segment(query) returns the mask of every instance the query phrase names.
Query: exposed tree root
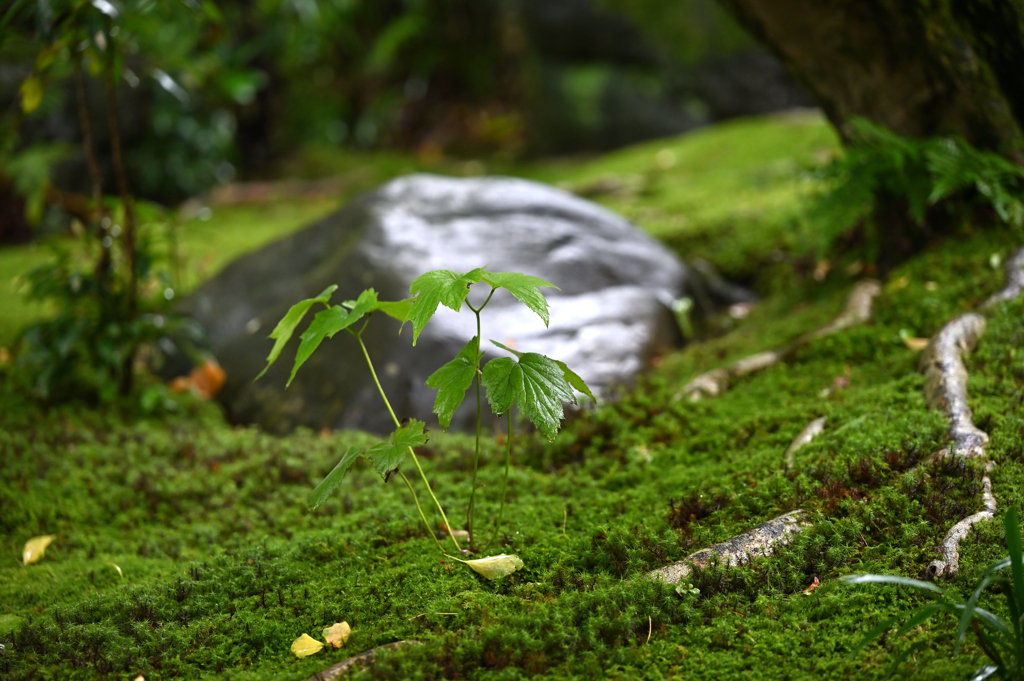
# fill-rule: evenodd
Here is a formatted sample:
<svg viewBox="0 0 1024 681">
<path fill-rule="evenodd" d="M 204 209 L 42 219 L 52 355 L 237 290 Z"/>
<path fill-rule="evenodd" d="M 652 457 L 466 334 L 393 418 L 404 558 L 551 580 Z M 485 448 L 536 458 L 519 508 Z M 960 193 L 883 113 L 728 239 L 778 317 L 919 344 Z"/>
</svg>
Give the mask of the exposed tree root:
<svg viewBox="0 0 1024 681">
<path fill-rule="evenodd" d="M 1019 296 L 1024 290 L 1024 246 L 1015 252 L 1007 262 L 1006 267 L 1007 284 L 1004 288 L 989 298 L 980 308 L 987 309 L 1001 302 L 1011 300 Z"/>
<path fill-rule="evenodd" d="M 809 423 L 794 439 L 786 451 L 785 456 L 785 468 L 787 472 L 793 469 L 795 461 L 795 452 L 802 447 L 810 443 L 812 440 L 823 432 L 826 419 L 825 417 L 821 417 Z"/>
<path fill-rule="evenodd" d="M 925 375 L 925 400 L 929 407 L 942 410 L 949 420 L 953 455 L 971 458 L 983 457 L 988 436 L 973 424 L 971 411 L 967 401 L 967 371 L 962 356 L 973 352 L 985 328 L 985 320 L 981 315 L 969 313 L 960 316 L 948 323 L 931 339 L 920 360 L 920 369 Z"/>
<path fill-rule="evenodd" d="M 921 359 L 921 369 L 925 374 L 925 400 L 930 407 L 943 410 L 950 423 L 951 447 L 942 451 L 937 455 L 977 459 L 985 459 L 988 435 L 973 424 L 971 411 L 967 402 L 967 372 L 961 357 L 973 351 L 985 329 L 985 319 L 978 314 L 970 313 L 959 316 L 944 326 L 929 343 Z M 975 524 L 994 517 L 996 503 L 992 493 L 990 475 L 995 463 L 986 462 L 983 480 L 983 510 L 965 518 L 950 528 L 939 548 L 942 558 L 932 561 L 925 570 L 925 576 L 932 578 L 955 575 L 959 570 L 959 545 Z M 984 302 L 980 309 L 988 309 L 1001 302 L 1014 299 L 1024 292 L 1024 248 L 1020 248 L 1007 262 L 1006 275 L 1007 282 L 1003 289 Z"/>
<path fill-rule="evenodd" d="M 420 641 L 410 640 L 404 640 L 378 646 L 349 658 L 309 677 L 306 681 L 333 681 L 349 670 L 369 666 L 375 662 L 376 655 L 381 651 L 394 649 L 410 645 L 421 645 Z"/>
<path fill-rule="evenodd" d="M 779 362 L 807 343 L 815 339 L 827 336 L 865 321 L 870 318 L 872 302 L 882 289 L 878 281 L 866 280 L 858 283 L 851 292 L 843 312 L 830 323 L 801 337 L 785 348 L 757 353 L 736 361 L 725 368 L 716 369 L 700 375 L 691 380 L 677 395 L 675 399 L 685 398 L 697 402 L 705 397 L 715 397 L 723 393 L 728 389 L 730 379 L 737 378 L 765 369 Z"/>
<path fill-rule="evenodd" d="M 803 510 L 796 510 L 777 517 L 735 537 L 692 554 L 681 561 L 647 573 L 648 578 L 662 581 L 672 584 L 679 583 L 690 575 L 693 565 L 704 567 L 708 565 L 717 557 L 720 563 L 727 565 L 739 565 L 750 561 L 757 556 L 771 556 L 776 545 L 790 543 L 792 535 L 800 532 L 803 527 L 808 527 L 809 523 L 802 521 Z"/>
</svg>

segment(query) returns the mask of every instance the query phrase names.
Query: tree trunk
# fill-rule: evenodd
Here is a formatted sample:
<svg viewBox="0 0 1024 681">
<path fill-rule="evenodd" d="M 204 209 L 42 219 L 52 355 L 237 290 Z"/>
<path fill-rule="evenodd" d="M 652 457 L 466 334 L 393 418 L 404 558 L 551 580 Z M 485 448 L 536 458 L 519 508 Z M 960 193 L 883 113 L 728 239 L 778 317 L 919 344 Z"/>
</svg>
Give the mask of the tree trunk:
<svg viewBox="0 0 1024 681">
<path fill-rule="evenodd" d="M 777 54 L 790 71 L 807 88 L 845 139 L 851 134 L 847 124 L 851 117 L 862 117 L 907 136 L 959 136 L 978 148 L 995 151 L 1024 164 L 1024 0 L 719 0 L 749 31 Z"/>
</svg>

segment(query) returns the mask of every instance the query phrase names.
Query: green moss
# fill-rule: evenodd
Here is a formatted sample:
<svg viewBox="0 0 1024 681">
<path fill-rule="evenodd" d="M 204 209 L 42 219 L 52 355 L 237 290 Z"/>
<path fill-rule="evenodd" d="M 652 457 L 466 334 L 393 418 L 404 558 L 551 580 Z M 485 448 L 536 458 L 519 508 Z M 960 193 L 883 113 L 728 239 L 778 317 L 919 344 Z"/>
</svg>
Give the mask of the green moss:
<svg viewBox="0 0 1024 681">
<path fill-rule="evenodd" d="M 991 256 L 1011 252 L 1002 233 L 982 233 L 959 242 L 941 244 L 892 272 L 870 322 L 807 345 L 782 364 L 735 382 L 724 396 L 694 404 L 677 397 L 691 377 L 753 352 L 782 346 L 837 315 L 854 280 L 834 271 L 825 281 L 773 294 L 721 336 L 663 357 L 660 366 L 614 403 L 573 415 L 554 443 L 533 435 L 518 436 L 500 551 L 519 554 L 527 567 L 502 581 L 488 582 L 435 550 L 401 484 L 385 484 L 360 462 L 335 496 L 314 513 L 307 510 L 308 494 L 350 444 L 368 443 L 366 434 L 297 432 L 283 439 L 224 424 L 216 408 L 185 400 L 176 414 L 159 419 L 70 407 L 45 413 L 0 399 L 0 579 L 0 676 L 13 679 L 174 678 L 304 679 L 344 657 L 384 643 L 413 639 L 423 643 L 382 654 L 367 678 L 702 678 L 713 668 L 718 678 L 889 678 L 892 657 L 912 644 L 923 646 L 898 673 L 926 679 L 966 678 L 984 659 L 973 642 L 954 660 L 952 622 L 935 620 L 851 658 L 850 651 L 873 625 L 922 601 L 923 595 L 891 586 L 849 587 L 838 578 L 863 571 L 919 575 L 950 525 L 980 507 L 978 468 L 926 463 L 948 439 L 944 418 L 924 405 L 917 355 L 904 345 L 901 335 L 929 336 L 954 315 L 972 309 L 1003 283 Z M 978 526 L 961 546 L 961 574 L 951 586 L 965 592 L 985 565 L 1004 554 L 999 538 L 1001 513 L 1024 499 L 1024 371 L 1022 361 L 1024 300 L 990 310 L 988 331 L 968 363 L 970 399 L 979 426 L 989 432 L 998 519 Z M 682 595 L 641 575 L 798 507 L 812 523 L 791 544 L 749 565 L 699 568 L 690 579 L 699 593 Z M 782 140 L 812 139 L 816 124 L 746 121 L 678 140 L 677 169 L 718 149 L 720 163 L 753 172 Z M 471 482 L 472 442 L 468 437 L 435 432 L 421 455 L 450 518 L 462 517 Z M 215 209 L 212 221 L 188 223 L 181 234 L 189 249 L 220 237 L 217 249 L 244 248 L 242 229 L 258 222 L 265 237 L 292 229 L 330 201 L 301 218 L 283 208 L 272 224 L 251 208 Z M 583 164 L 530 170 L 581 183 L 618 168 L 648 167 L 659 144 Z M 477 518 L 483 524 L 497 515 L 504 449 L 489 438 L 484 444 Z M 347 647 L 298 660 L 288 651 L 293 639 L 344 619 L 354 627 Z M 746 182 L 693 172 L 723 215 L 729 211 L 728 187 L 737 186 L 768 216 L 770 203 Z M 799 430 L 819 416 L 827 417 L 825 433 L 797 453 L 794 471 L 784 469 L 784 452 Z M 756 215 L 749 218 L 751 253 L 766 254 L 783 232 Z M 42 534 L 58 535 L 40 564 L 17 564 L 25 539 Z M 709 219 L 691 236 L 713 256 L 729 236 Z M 635 202 L 660 207 L 669 190 Z M 799 197 L 790 177 L 790 205 Z M 805 596 L 815 577 L 822 586 Z"/>
<path fill-rule="evenodd" d="M 870 323 L 812 343 L 787 363 L 739 381 L 719 399 L 691 404 L 673 398 L 693 373 L 786 341 L 818 325 L 840 310 L 850 282 L 837 278 L 802 294 L 806 304 L 794 314 L 794 298 L 774 298 L 723 338 L 676 353 L 619 401 L 574 417 L 555 442 L 519 436 L 501 550 L 520 554 L 527 568 L 493 584 L 437 553 L 402 489 L 357 466 L 340 492 L 313 514 L 305 509 L 309 491 L 359 433 L 320 434 L 302 430 L 284 439 L 221 425 L 208 411 L 192 411 L 163 420 L 131 420 L 73 409 L 25 418 L 0 436 L 0 551 L 13 558 L 0 568 L 0 603 L 15 619 L 0 627 L 0 670 L 12 679 L 55 674 L 68 679 L 110 676 L 301 679 L 353 653 L 395 640 L 416 639 L 424 644 L 382 654 L 372 678 L 545 678 L 699 676 L 711 667 L 724 678 L 886 677 L 893 653 L 919 641 L 924 646 L 904 671 L 920 678 L 964 677 L 982 658 L 974 646 L 951 660 L 952 624 L 939 620 L 854 658 L 847 654 L 872 625 L 923 598 L 892 587 L 862 588 L 843 585 L 837 577 L 860 572 L 920 573 L 950 524 L 979 507 L 979 470 L 921 464 L 947 440 L 944 419 L 924 406 L 916 356 L 899 339 L 900 328 L 925 334 L 1000 286 L 1002 274 L 989 266 L 994 240 L 985 235 L 926 254 L 897 270 Z M 971 364 L 971 401 L 999 467 L 992 478 L 1001 509 L 1020 504 L 1024 481 L 1020 318 L 1024 302 L 992 311 L 989 330 Z M 691 576 L 699 595 L 678 596 L 673 588 L 639 579 L 643 573 L 799 506 L 814 524 L 770 558 L 742 567 L 709 566 Z M 437 433 L 423 453 L 441 499 L 458 516 L 471 480 L 470 439 Z M 963 574 L 952 582 L 962 591 L 1001 549 L 996 521 L 979 527 L 962 546 Z M 289 651 L 291 640 L 343 619 L 354 627 L 347 647 L 297 661 Z M 501 447 L 488 441 L 483 455 L 481 519 L 494 517 L 501 480 Z M 822 414 L 828 418 L 825 434 L 797 453 L 794 473 L 783 472 L 783 452 L 803 425 Z M 41 564 L 13 566 L 25 539 L 44 532 L 58 535 Z M 673 507 L 703 494 L 719 499 L 715 507 L 690 523 L 669 523 Z M 811 595 L 802 594 L 816 576 L 823 585 Z"/>
</svg>

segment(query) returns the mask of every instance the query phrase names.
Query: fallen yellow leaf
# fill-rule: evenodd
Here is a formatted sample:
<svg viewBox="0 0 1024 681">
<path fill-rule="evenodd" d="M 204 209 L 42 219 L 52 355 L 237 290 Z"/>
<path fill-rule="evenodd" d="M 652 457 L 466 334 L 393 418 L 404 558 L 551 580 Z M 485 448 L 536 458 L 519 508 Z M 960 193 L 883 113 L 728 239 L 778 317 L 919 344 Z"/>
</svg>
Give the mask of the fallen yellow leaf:
<svg viewBox="0 0 1024 681">
<path fill-rule="evenodd" d="M 351 632 L 351 628 L 347 622 L 336 623 L 330 627 L 322 629 L 322 635 L 327 643 L 336 648 L 342 647 L 347 641 Z"/>
<path fill-rule="evenodd" d="M 523 562 L 517 555 L 510 555 L 503 554 L 495 556 L 467 561 L 461 561 L 486 578 L 492 580 L 508 575 L 525 566 Z"/>
<path fill-rule="evenodd" d="M 26 543 L 23 550 L 23 564 L 28 565 L 37 562 L 44 556 L 46 549 L 56 537 L 55 535 L 45 535 L 31 538 Z"/>
<path fill-rule="evenodd" d="M 303 634 L 292 643 L 291 647 L 291 651 L 297 658 L 303 658 L 314 654 L 320 651 L 324 646 L 324 644 L 311 637 L 307 634 Z"/>
<path fill-rule="evenodd" d="M 914 351 L 922 351 L 929 343 L 929 338 L 904 337 L 902 340 L 906 347 Z"/>
</svg>

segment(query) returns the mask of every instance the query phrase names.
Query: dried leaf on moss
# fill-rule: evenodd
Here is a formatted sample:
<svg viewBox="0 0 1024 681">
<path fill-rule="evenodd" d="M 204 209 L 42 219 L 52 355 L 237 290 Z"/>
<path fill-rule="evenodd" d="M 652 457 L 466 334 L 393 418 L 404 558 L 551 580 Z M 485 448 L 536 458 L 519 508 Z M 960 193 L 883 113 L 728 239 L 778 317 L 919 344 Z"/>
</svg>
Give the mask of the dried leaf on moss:
<svg viewBox="0 0 1024 681">
<path fill-rule="evenodd" d="M 472 569 L 488 579 L 493 580 L 506 576 L 524 567 L 523 561 L 516 555 L 512 555 L 500 554 L 500 555 L 479 559 L 464 561 L 460 561 L 467 565 Z"/>
<path fill-rule="evenodd" d="M 291 647 L 291 651 L 297 658 L 303 658 L 314 654 L 320 651 L 324 646 L 324 644 L 311 637 L 307 634 L 303 634 L 292 643 Z"/>
<path fill-rule="evenodd" d="M 347 641 L 351 632 L 351 628 L 347 622 L 341 622 L 333 625 L 322 630 L 322 635 L 328 644 L 336 648 L 342 647 Z"/>
<path fill-rule="evenodd" d="M 31 538 L 26 543 L 23 550 L 23 564 L 28 565 L 38 562 L 44 555 L 46 549 L 56 537 L 55 535 L 45 535 Z"/>
</svg>

